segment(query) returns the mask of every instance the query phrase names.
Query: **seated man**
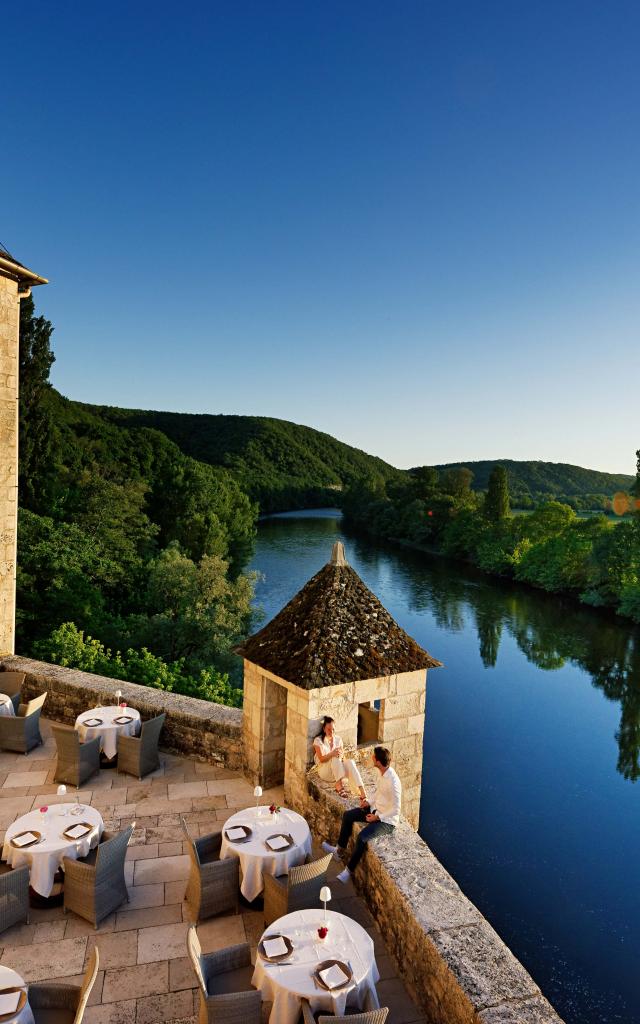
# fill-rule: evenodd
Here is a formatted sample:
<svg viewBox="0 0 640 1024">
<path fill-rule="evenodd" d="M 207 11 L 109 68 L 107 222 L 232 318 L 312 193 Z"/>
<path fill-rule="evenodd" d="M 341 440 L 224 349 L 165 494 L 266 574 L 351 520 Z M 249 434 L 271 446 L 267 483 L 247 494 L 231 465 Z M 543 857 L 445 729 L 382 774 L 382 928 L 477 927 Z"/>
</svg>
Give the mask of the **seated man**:
<svg viewBox="0 0 640 1024">
<path fill-rule="evenodd" d="M 373 754 L 373 763 L 381 775 L 371 805 L 365 798 L 361 798 L 360 807 L 344 811 L 337 847 L 325 842 L 321 844 L 325 851 L 333 854 L 335 859 L 340 860 L 349 840 L 354 822 L 366 821 L 368 825 L 359 832 L 353 854 L 346 868 L 336 877 L 342 882 L 347 883 L 365 851 L 368 841 L 378 835 L 391 834 L 399 821 L 401 797 L 401 783 L 396 771 L 390 766 L 391 756 L 389 749 L 376 745 Z"/>
</svg>

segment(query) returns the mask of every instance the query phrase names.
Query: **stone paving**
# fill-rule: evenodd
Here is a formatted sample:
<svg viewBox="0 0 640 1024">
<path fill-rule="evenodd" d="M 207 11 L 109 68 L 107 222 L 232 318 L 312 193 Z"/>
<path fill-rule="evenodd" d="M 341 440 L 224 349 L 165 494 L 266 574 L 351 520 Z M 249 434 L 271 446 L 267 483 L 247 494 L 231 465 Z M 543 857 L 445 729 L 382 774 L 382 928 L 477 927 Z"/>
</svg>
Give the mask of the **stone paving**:
<svg viewBox="0 0 640 1024">
<path fill-rule="evenodd" d="M 80 793 L 80 800 L 99 809 L 108 830 L 119 830 L 135 820 L 137 825 L 127 855 L 126 878 L 131 900 L 95 928 L 72 913 L 65 916 L 61 907 L 31 910 L 30 924 L 12 927 L 0 935 L 0 963 L 18 970 L 27 983 L 43 980 L 79 983 L 93 945 L 100 947 L 100 969 L 85 1017 L 86 1024 L 196 1024 L 199 1001 L 193 971 L 185 954 L 189 914 L 183 899 L 189 864 L 178 817 L 183 814 L 194 837 L 221 829 L 225 819 L 236 810 L 253 804 L 253 789 L 240 774 L 162 753 L 162 768 L 142 781 L 104 769 Z M 26 756 L 0 752 L 0 830 L 33 807 L 58 802 L 53 781 L 56 750 L 48 721 L 40 721 L 44 744 Z M 400 981 L 396 967 L 366 907 L 351 887 L 334 880 L 340 865 L 333 864 L 329 879 L 333 895 L 331 908 L 357 920 L 369 931 L 374 941 L 380 980 L 377 987 L 381 1005 L 390 1006 L 388 1024 L 427 1024 Z M 243 941 L 250 942 L 254 959 L 256 944 L 264 928 L 262 912 L 244 906 L 240 915 L 224 915 L 205 921 L 197 929 L 204 953 Z M 263 801 L 282 801 L 282 789 L 265 791 Z M 267 1022 L 270 1006 L 263 1003 L 263 1021 Z"/>
</svg>

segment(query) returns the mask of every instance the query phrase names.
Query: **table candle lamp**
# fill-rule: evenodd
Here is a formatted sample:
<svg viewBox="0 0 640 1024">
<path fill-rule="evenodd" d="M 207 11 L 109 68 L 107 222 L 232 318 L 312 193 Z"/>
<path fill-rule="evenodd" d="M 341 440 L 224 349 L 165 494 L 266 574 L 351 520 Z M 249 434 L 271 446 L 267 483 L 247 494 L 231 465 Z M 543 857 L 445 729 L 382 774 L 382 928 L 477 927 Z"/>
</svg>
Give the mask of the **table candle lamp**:
<svg viewBox="0 0 640 1024">
<path fill-rule="evenodd" d="M 61 784 L 57 786 L 57 795 L 60 797 L 65 796 L 67 791 L 66 786 L 67 785 Z M 66 809 L 63 813 L 63 816 L 66 816 L 68 812 Z"/>
<path fill-rule="evenodd" d="M 323 902 L 324 906 L 324 919 L 325 925 L 327 922 L 327 916 L 326 905 L 331 899 L 331 889 L 327 886 L 323 886 L 320 891 L 320 898 Z"/>
<path fill-rule="evenodd" d="M 116 701 L 119 706 L 120 702 L 122 695 L 122 691 L 118 689 L 115 693 Z"/>
<path fill-rule="evenodd" d="M 262 795 L 263 791 L 261 786 L 257 785 L 254 789 L 254 795 L 256 798 L 256 809 L 257 815 L 259 812 L 259 802 Z"/>
</svg>

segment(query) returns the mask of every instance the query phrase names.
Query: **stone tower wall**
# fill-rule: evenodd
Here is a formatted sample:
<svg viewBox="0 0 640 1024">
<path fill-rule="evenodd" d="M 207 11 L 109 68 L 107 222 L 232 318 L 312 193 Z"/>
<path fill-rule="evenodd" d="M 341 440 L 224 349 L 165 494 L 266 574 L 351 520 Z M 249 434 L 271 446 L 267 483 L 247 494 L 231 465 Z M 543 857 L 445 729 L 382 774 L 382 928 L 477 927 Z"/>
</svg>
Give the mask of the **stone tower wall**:
<svg viewBox="0 0 640 1024">
<path fill-rule="evenodd" d="M 15 647 L 15 585 L 17 534 L 18 438 L 18 359 L 19 303 L 17 282 L 0 276 L 0 655 L 13 654 Z"/>
</svg>

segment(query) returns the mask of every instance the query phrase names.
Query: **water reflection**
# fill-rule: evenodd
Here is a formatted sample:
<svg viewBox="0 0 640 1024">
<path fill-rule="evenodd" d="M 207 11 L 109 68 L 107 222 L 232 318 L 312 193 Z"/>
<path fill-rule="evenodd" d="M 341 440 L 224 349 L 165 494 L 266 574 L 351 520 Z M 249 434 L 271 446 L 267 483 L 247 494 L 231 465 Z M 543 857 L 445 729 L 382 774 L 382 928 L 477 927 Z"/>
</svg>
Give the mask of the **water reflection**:
<svg viewBox="0 0 640 1024">
<path fill-rule="evenodd" d="M 444 561 L 430 564 L 427 576 L 423 565 L 404 575 L 403 584 L 410 587 L 412 608 L 417 611 L 430 611 L 439 627 L 458 633 L 470 625 L 467 610 L 471 613 L 478 639 L 480 657 L 485 668 L 495 668 L 503 636 L 510 635 L 527 660 L 543 671 L 554 671 L 569 663 L 577 666 L 589 674 L 592 684 L 601 690 L 609 700 L 619 702 L 621 710 L 620 725 L 615 735 L 619 751 L 617 769 L 625 778 L 635 782 L 640 778 L 640 632 L 635 628 L 611 619 L 602 613 L 578 607 L 572 602 L 528 592 L 523 588 L 475 577 L 469 569 L 463 577 L 458 566 Z"/>
</svg>

